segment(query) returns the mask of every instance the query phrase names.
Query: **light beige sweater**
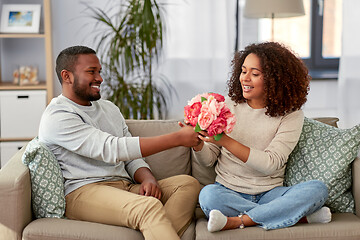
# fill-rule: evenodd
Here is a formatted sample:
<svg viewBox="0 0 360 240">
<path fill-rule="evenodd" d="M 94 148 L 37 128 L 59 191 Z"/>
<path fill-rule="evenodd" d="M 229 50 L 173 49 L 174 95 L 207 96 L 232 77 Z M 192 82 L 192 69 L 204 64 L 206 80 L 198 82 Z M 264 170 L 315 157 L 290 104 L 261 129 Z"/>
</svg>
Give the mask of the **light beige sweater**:
<svg viewBox="0 0 360 240">
<path fill-rule="evenodd" d="M 216 181 L 233 190 L 248 194 L 258 194 L 283 185 L 284 173 L 288 157 L 298 142 L 302 128 L 304 117 L 302 110 L 296 111 L 281 117 L 270 117 L 265 114 L 266 109 L 253 109 L 246 103 L 236 104 L 227 97 L 226 104 L 235 115 L 237 121 L 233 131 L 228 135 L 237 141 L 250 148 L 250 154 L 246 164 L 236 157 L 224 147 L 219 147 L 214 144 L 206 143 L 201 151 L 195 152 L 195 156 L 202 165 L 209 166 L 216 164 L 215 170 L 217 174 Z"/>
</svg>

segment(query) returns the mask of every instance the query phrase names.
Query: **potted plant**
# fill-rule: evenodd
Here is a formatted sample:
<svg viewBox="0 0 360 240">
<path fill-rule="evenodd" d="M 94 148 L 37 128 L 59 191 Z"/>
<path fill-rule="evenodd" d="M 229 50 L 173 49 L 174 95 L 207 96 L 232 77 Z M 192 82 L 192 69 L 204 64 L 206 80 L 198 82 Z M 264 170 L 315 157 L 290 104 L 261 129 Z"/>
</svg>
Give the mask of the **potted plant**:
<svg viewBox="0 0 360 240">
<path fill-rule="evenodd" d="M 162 52 L 163 42 L 164 23 L 162 6 L 158 4 L 156 0 L 123 0 L 119 2 L 119 10 L 117 10 L 115 15 L 111 15 L 100 8 L 87 5 L 91 12 L 91 17 L 97 21 L 95 28 L 99 31 L 97 42 L 97 50 L 101 62 L 103 66 L 104 89 L 103 90 L 104 96 L 119 107 L 125 118 L 143 119 L 166 118 L 168 107 L 171 97 L 175 91 L 171 84 L 167 81 L 166 77 L 155 75 L 153 70 L 159 59 Z"/>
</svg>

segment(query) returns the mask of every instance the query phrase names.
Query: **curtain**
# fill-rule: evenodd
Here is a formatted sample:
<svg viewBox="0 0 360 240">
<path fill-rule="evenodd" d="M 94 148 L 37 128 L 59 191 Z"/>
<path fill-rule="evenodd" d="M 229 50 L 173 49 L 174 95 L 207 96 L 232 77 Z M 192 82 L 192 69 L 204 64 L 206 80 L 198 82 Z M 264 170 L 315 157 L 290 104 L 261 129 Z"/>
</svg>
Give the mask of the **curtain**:
<svg viewBox="0 0 360 240">
<path fill-rule="evenodd" d="M 236 14 L 237 6 L 239 11 L 238 28 L 239 32 L 238 41 L 238 48 L 242 49 L 251 42 L 256 42 L 258 34 L 257 20 L 243 18 L 243 8 L 246 0 L 158 0 L 164 4 L 165 34 L 163 53 L 158 66 L 154 71 L 168 80 L 176 90 L 176 94 L 172 94 L 172 102 L 168 104 L 170 108 L 168 118 L 173 119 L 183 119 L 183 108 L 191 98 L 197 94 L 205 92 L 215 92 L 226 95 L 226 83 L 229 78 L 230 64 L 235 49 L 236 29 Z M 54 53 L 58 52 L 68 46 L 83 44 L 96 49 L 95 40 L 98 36 L 98 32 L 94 31 L 94 21 L 90 21 L 89 12 L 82 1 L 64 0 L 53 2 Z M 113 0 L 102 1 L 90 0 L 85 3 L 93 7 L 98 7 L 104 10 L 110 15 L 118 7 L 119 1 Z M 60 94 L 61 90 L 57 83 L 58 88 L 55 93 Z M 59 11 L 55 9 L 69 9 L 69 11 Z"/>
<path fill-rule="evenodd" d="M 257 21 L 244 19 L 242 11 L 245 0 L 240 0 L 237 7 L 237 0 L 228 0 L 224 1 L 214 0 L 174 0 L 167 3 L 165 16 L 166 22 L 166 36 L 164 50 L 164 57 L 159 70 L 160 73 L 165 75 L 168 80 L 176 89 L 177 95 L 173 97 L 173 100 L 168 118 L 176 119 L 183 118 L 183 108 L 191 98 L 197 94 L 205 92 L 215 92 L 226 95 L 226 83 L 229 78 L 230 67 L 230 63 L 234 53 L 236 36 L 236 8 L 239 8 L 239 39 L 238 48 L 243 48 L 243 45 L 257 39 L 257 27 L 251 28 L 251 25 L 257 24 Z M 246 24 L 248 33 L 242 31 L 242 26 Z"/>
<path fill-rule="evenodd" d="M 338 89 L 338 113 L 340 120 L 338 125 L 342 128 L 348 128 L 360 123 L 360 74 L 358 70 L 360 62 L 360 48 L 359 44 L 360 40 L 360 32 L 353 27 L 360 25 L 360 19 L 354 9 L 360 9 L 360 1 L 356 0 L 347 0 L 343 2 L 343 16 L 342 53 L 340 59 Z"/>
</svg>

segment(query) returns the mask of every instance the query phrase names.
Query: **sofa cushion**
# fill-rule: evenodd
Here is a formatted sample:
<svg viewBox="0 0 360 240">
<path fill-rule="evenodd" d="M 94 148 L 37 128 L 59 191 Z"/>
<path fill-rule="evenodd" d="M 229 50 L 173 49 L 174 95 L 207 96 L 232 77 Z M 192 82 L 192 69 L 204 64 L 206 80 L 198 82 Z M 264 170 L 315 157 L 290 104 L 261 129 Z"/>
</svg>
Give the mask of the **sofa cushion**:
<svg viewBox="0 0 360 240">
<path fill-rule="evenodd" d="M 7 163 L 7 164 L 0 169 L 0 239 L 8 240 L 9 239 L 22 239 L 22 233 L 25 226 L 32 220 L 31 201 L 31 192 L 30 173 L 28 167 L 21 162 L 21 158 L 26 147 L 24 145 Z"/>
<path fill-rule="evenodd" d="M 204 166 L 200 163 L 198 161 L 194 155 L 194 154 L 193 150 L 191 154 L 192 162 L 191 160 L 192 168 L 192 176 L 196 178 L 200 183 L 203 186 L 214 183 L 216 178 L 215 165 L 210 167 Z"/>
<path fill-rule="evenodd" d="M 327 124 L 331 126 L 338 127 L 337 123 L 339 120 L 339 118 L 333 117 L 320 117 L 318 118 L 311 118 L 313 119 L 323 123 Z"/>
<path fill-rule="evenodd" d="M 354 200 L 351 191 L 352 178 L 351 171 L 351 164 L 356 157 L 359 151 L 360 141 L 360 124 L 349 129 L 340 129 L 309 118 L 305 118 L 302 132 L 298 143 L 289 157 L 284 181 L 284 185 L 289 186 L 305 181 L 313 179 L 317 179 L 322 181 L 327 185 L 329 192 L 329 197 L 326 204 L 334 212 L 354 212 Z"/>
<path fill-rule="evenodd" d="M 149 165 L 154 175 L 158 180 L 170 177 L 176 175 L 184 174 L 191 175 L 190 152 L 190 148 L 184 147 L 176 147 L 171 149 L 163 151 L 145 158 L 145 160 Z M 130 132 L 133 136 L 148 137 L 161 135 L 166 134 L 177 131 L 180 129 L 178 121 L 174 120 L 125 120 Z"/>
<path fill-rule="evenodd" d="M 246 227 L 243 229 L 238 229 L 223 231 L 212 233 L 207 230 L 207 219 L 198 219 L 196 226 L 196 240 L 230 240 L 234 239 L 259 240 L 287 240 L 291 239 L 302 240 L 352 240 L 359 239 L 360 233 L 360 218 L 350 213 L 338 213 L 332 215 L 332 221 L 326 224 L 318 223 L 306 224 L 308 223 L 299 223 L 291 227 L 273 230 L 265 230 L 259 227 Z"/>
<path fill-rule="evenodd" d="M 33 221 L 28 225 L 26 227 L 23 232 L 23 240 L 37 240 L 41 239 L 62 240 L 112 240 L 144 240 L 144 238 L 140 231 L 125 227 L 91 222 L 74 220 L 49 218 L 45 219 L 44 218 Z M 193 221 L 183 234 L 180 240 L 193 240 L 195 235 L 195 221 Z"/>
<path fill-rule="evenodd" d="M 30 171 L 32 195 L 32 206 L 36 218 L 54 217 L 59 218 L 63 218 L 65 210 L 64 181 L 60 167 L 56 158 L 48 147 L 40 142 L 37 137 L 29 142 L 22 157 L 22 162 L 27 165 Z"/>
</svg>

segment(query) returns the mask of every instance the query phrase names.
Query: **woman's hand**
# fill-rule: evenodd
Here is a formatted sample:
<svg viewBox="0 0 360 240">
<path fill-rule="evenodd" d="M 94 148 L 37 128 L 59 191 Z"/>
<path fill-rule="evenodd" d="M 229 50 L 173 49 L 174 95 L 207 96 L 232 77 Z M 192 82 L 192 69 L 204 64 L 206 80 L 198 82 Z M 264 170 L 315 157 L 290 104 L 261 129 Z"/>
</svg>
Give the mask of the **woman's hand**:
<svg viewBox="0 0 360 240">
<path fill-rule="evenodd" d="M 209 136 L 207 132 L 205 131 L 200 131 L 199 133 L 199 137 L 202 141 L 203 142 L 210 142 L 222 147 L 224 147 L 242 161 L 247 162 L 250 152 L 250 148 L 238 142 L 229 136 L 225 133 L 223 133 L 222 138 L 221 136 L 220 140 L 216 140 L 215 141 L 214 136 Z"/>
<path fill-rule="evenodd" d="M 200 131 L 199 134 L 199 138 L 204 142 L 208 142 L 213 143 L 219 146 L 223 146 L 224 141 L 228 136 L 224 133 L 222 133 L 222 136 L 220 140 L 215 140 L 214 136 L 209 136 L 207 132 L 205 131 Z"/>
</svg>

